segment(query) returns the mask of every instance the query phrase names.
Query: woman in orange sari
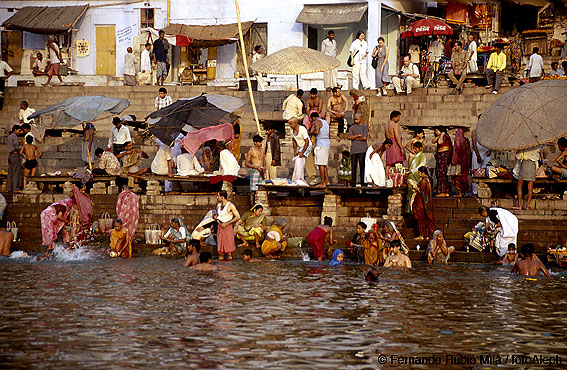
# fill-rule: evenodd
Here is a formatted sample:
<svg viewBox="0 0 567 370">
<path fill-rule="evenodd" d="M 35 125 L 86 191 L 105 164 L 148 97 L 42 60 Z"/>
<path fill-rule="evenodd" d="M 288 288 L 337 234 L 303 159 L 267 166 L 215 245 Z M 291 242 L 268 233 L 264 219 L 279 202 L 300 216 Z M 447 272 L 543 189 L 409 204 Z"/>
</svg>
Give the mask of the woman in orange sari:
<svg viewBox="0 0 567 370">
<path fill-rule="evenodd" d="M 128 229 L 123 227 L 123 222 L 119 219 L 114 220 L 114 228 L 110 235 L 110 245 L 112 249 L 110 256 L 113 257 L 132 258 L 132 250 L 131 241 L 129 235 Z"/>
<path fill-rule="evenodd" d="M 419 235 L 416 239 L 422 240 L 423 239 L 429 239 L 432 235 L 435 225 L 433 205 L 433 200 L 431 180 L 429 179 L 427 168 L 424 166 L 420 166 L 418 170 L 419 175 L 421 179 L 417 186 L 416 190 L 417 192 L 412 207 L 414 216 L 417 222 Z"/>
<path fill-rule="evenodd" d="M 384 260 L 382 250 L 383 241 L 379 238 L 377 232 L 374 230 L 370 230 L 367 234 L 367 239 L 363 242 L 365 263 L 368 265 L 375 265 L 382 264 Z"/>
</svg>

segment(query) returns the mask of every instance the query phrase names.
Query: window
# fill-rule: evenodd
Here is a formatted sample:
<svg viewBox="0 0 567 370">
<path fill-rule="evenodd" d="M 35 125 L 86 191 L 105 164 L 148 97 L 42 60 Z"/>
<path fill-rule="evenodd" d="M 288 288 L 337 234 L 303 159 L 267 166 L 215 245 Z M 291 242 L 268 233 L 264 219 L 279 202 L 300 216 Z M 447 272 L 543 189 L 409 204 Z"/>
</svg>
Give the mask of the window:
<svg viewBox="0 0 567 370">
<path fill-rule="evenodd" d="M 154 9 L 152 8 L 144 8 L 140 9 L 140 28 L 145 28 L 149 27 L 154 28 Z"/>
<path fill-rule="evenodd" d="M 307 29 L 307 38 L 308 48 L 315 50 L 318 50 L 318 31 L 315 27 L 308 26 Z"/>
<path fill-rule="evenodd" d="M 251 27 L 247 33 L 243 35 L 244 43 L 246 49 L 247 59 L 248 66 L 250 66 L 253 53 L 254 53 L 254 47 L 257 45 L 262 45 L 264 57 L 268 54 L 267 33 L 267 23 L 253 23 Z M 237 46 L 237 70 L 242 77 L 246 76 L 245 75 L 244 66 L 242 59 L 242 55 L 240 45 L 240 41 L 238 41 Z"/>
</svg>

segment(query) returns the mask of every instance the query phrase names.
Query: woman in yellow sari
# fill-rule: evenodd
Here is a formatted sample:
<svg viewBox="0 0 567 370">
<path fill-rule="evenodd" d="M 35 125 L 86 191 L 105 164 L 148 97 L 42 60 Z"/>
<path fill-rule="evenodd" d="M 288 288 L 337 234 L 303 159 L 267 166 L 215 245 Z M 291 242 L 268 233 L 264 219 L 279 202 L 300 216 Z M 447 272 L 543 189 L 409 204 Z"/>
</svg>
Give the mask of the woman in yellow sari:
<svg viewBox="0 0 567 370">
<path fill-rule="evenodd" d="M 240 247 L 249 247 L 248 241 L 255 241 L 256 248 L 260 248 L 260 243 L 267 229 L 267 223 L 265 217 L 263 214 L 263 206 L 257 203 L 253 208 L 246 212 L 236 224 L 235 229 L 237 238 L 243 242 L 237 246 Z"/>
<path fill-rule="evenodd" d="M 383 264 L 384 260 L 382 250 L 383 243 L 375 230 L 370 230 L 367 234 L 366 240 L 363 242 L 365 263 L 368 265 L 374 265 Z"/>
<path fill-rule="evenodd" d="M 132 258 L 132 250 L 131 241 L 129 237 L 128 229 L 123 228 L 123 222 L 119 219 L 114 220 L 114 228 L 110 235 L 110 244 L 112 251 L 110 254 L 111 257 L 115 257 Z"/>
<path fill-rule="evenodd" d="M 261 251 L 263 255 L 269 258 L 279 257 L 284 250 L 287 246 L 287 237 L 285 237 L 283 232 L 287 226 L 287 220 L 282 217 L 277 219 L 275 223 L 269 229 L 266 235 L 266 237 L 261 247 Z"/>
</svg>

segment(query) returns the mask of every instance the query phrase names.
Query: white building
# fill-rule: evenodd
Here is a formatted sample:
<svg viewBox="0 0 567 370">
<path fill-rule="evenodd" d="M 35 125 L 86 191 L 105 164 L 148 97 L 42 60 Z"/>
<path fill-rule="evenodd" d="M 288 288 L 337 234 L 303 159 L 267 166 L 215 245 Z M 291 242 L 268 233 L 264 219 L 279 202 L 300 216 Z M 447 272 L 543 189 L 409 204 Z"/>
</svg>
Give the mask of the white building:
<svg viewBox="0 0 567 370">
<path fill-rule="evenodd" d="M 4 22 L 25 7 L 61 7 L 89 5 L 70 30 L 60 37 L 60 41 L 67 46 L 69 66 L 85 80 L 85 76 L 106 75 L 117 81 L 123 74 L 124 55 L 128 46 L 132 46 L 138 55 L 147 39 L 148 32 L 140 33 L 140 29 L 149 26 L 159 30 L 169 23 L 198 26 L 231 24 L 237 22 L 235 0 L 140 0 L 115 0 L 65 1 L 61 0 L 39 1 L 17 1 L 5 0 L 0 3 L 0 24 Z M 384 37 L 390 49 L 390 73 L 394 74 L 398 68 L 398 53 L 400 18 L 402 13 L 411 13 L 420 11 L 420 3 L 416 0 L 301 0 L 283 2 L 279 0 L 240 0 L 241 22 L 254 21 L 245 38 L 245 46 L 249 59 L 254 45 L 261 44 L 268 55 L 288 46 L 301 46 L 319 49 L 330 28 L 335 31 L 341 65 L 338 76 L 344 83 L 349 69 L 346 65 L 349 47 L 359 29 L 366 33 L 370 52 L 379 36 Z M 244 72 L 234 37 L 229 44 L 201 49 L 200 62 L 206 68 L 207 59 L 216 60 L 216 68 L 212 70 L 215 84 L 235 84 L 235 72 Z M 21 58 L 19 65 L 22 74 L 30 74 L 31 59 L 37 50 L 45 50 L 45 37 L 34 33 L 33 24 L 29 24 L 22 34 L 20 48 L 24 51 L 10 58 Z M 172 76 L 176 79 L 178 69 L 188 60 L 186 48 L 174 47 L 172 51 Z M 322 87 L 322 73 L 302 76 L 302 87 Z M 295 76 L 269 76 L 275 85 L 295 86 Z M 17 37 L 2 37 L 9 42 L 8 49 L 15 50 L 18 46 Z M 369 82 L 374 86 L 374 70 L 370 67 L 370 55 L 368 61 Z M 88 45 L 88 53 L 82 56 L 77 46 Z M 348 9 L 337 15 L 337 8 Z"/>
</svg>

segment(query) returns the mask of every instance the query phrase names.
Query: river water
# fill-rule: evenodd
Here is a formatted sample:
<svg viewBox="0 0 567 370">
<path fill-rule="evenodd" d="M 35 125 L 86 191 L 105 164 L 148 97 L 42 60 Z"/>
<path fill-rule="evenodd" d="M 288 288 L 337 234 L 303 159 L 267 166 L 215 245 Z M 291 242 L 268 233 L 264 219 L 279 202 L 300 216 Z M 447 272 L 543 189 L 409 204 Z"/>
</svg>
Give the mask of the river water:
<svg viewBox="0 0 567 370">
<path fill-rule="evenodd" d="M 372 284 L 364 281 L 364 267 L 356 265 L 332 268 L 313 262 L 291 261 L 270 261 L 248 264 L 238 261 L 221 263 L 219 272 L 196 272 L 183 267 L 180 260 L 152 257 L 128 260 L 108 259 L 85 253 L 78 256 L 63 256 L 60 260 L 35 262 L 28 259 L 0 259 L 0 368 L 58 368 L 107 369 L 111 368 L 258 369 L 312 369 L 439 368 L 487 368 L 480 364 L 482 354 L 484 363 L 519 354 L 561 356 L 562 364 L 550 367 L 567 367 L 566 319 L 567 315 L 566 280 L 563 272 L 534 281 L 511 275 L 508 267 L 474 264 L 432 266 L 417 263 L 412 270 L 382 270 L 380 281 Z M 439 363 L 425 366 L 400 366 L 394 356 L 437 356 Z M 471 366 L 455 365 L 458 360 L 467 361 Z M 513 357 L 508 357 L 508 367 L 519 367 L 511 363 Z"/>
</svg>

